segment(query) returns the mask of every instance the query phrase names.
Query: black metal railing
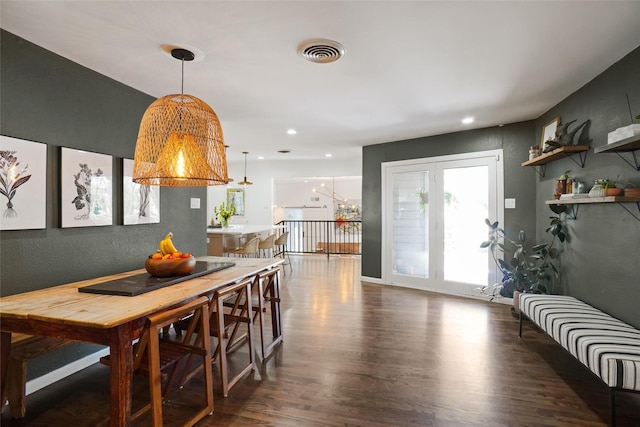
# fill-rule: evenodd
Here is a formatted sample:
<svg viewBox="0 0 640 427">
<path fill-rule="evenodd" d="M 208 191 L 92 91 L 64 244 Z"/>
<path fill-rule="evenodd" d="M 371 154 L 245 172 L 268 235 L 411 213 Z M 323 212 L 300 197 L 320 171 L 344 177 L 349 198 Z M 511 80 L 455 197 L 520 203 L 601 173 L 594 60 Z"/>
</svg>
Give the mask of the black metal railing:
<svg viewBox="0 0 640 427">
<path fill-rule="evenodd" d="M 347 220 L 282 220 L 276 225 L 284 226 L 289 233 L 286 251 L 290 253 L 309 254 L 307 253 L 320 254 L 348 254 L 361 255 L 361 247 L 362 225 L 361 221 Z"/>
</svg>

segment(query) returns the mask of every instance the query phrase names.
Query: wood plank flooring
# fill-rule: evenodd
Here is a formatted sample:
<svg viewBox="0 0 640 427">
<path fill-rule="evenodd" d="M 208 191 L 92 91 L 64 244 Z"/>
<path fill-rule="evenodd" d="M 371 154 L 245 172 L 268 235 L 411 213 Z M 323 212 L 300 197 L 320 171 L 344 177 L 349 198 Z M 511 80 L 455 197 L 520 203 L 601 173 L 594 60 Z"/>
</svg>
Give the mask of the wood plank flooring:
<svg viewBox="0 0 640 427">
<path fill-rule="evenodd" d="M 517 337 L 518 323 L 506 305 L 359 282 L 360 260 L 356 257 L 291 256 L 293 272 L 287 271 L 282 284 L 284 342 L 270 359 L 263 361 L 257 356 L 258 370 L 233 387 L 228 398 L 222 398 L 215 365 L 215 413 L 200 422 L 198 426 L 551 426 L 605 426 L 608 414 L 608 390 L 574 359 L 530 323 L 525 323 L 522 340 Z M 22 420 L 11 420 L 6 409 L 2 416 L 2 426 L 92 427 L 105 425 L 108 414 L 108 368 L 98 364 L 27 397 L 27 417 Z M 190 408 L 188 399 L 200 394 L 201 383 L 194 381 L 173 395 L 165 410 L 167 425 L 178 425 Z M 618 394 L 618 426 L 640 427 L 640 395 Z M 134 408 L 147 400 L 146 380 L 136 378 Z M 149 425 L 149 418 L 144 418 L 134 425 Z"/>
</svg>

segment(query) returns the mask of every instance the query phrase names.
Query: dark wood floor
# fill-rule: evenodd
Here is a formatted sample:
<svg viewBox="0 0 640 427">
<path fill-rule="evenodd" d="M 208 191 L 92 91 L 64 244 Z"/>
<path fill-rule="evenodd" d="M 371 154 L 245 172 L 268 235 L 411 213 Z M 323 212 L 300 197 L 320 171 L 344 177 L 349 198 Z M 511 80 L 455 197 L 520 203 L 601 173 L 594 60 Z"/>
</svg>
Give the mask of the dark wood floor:
<svg viewBox="0 0 640 427">
<path fill-rule="evenodd" d="M 404 289 L 359 283 L 360 258 L 292 257 L 293 273 L 287 272 L 282 283 L 284 342 L 273 357 L 264 362 L 258 357 L 259 369 L 233 388 L 228 398 L 221 397 L 216 369 L 215 412 L 197 425 L 205 426 L 605 426 L 608 414 L 608 390 L 549 338 L 530 324 L 525 324 L 523 339 L 517 337 L 518 324 L 505 305 Z M 108 368 L 98 364 L 27 397 L 27 418 L 21 421 L 11 420 L 5 410 L 2 416 L 2 426 L 55 426 L 76 427 L 104 425 L 108 412 Z M 621 394 L 618 400 L 618 426 L 640 426 L 640 395 Z M 201 385 L 196 380 L 177 393 L 165 410 L 167 425 L 178 425 L 187 408 L 178 402 L 199 392 Z M 142 379 L 135 382 L 136 405 L 146 399 L 146 383 Z M 148 425 L 148 419 L 141 419 L 139 424 Z"/>
</svg>

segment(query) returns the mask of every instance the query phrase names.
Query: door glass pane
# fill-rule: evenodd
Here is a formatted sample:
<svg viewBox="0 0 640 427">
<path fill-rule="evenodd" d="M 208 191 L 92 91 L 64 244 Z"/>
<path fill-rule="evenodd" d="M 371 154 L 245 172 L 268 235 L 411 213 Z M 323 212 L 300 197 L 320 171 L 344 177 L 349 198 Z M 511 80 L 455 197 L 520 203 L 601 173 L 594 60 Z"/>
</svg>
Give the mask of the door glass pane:
<svg viewBox="0 0 640 427">
<path fill-rule="evenodd" d="M 393 178 L 393 207 L 392 272 L 397 274 L 424 277 L 428 277 L 429 268 L 428 201 L 429 190 L 428 185 L 428 172 L 423 171 L 394 173 Z"/>
<path fill-rule="evenodd" d="M 487 283 L 487 250 L 480 248 L 480 243 L 486 239 L 487 229 L 484 219 L 489 217 L 489 191 L 488 187 L 489 179 L 488 175 L 489 171 L 487 166 L 443 169 L 444 191 L 444 280 L 483 285 Z"/>
</svg>

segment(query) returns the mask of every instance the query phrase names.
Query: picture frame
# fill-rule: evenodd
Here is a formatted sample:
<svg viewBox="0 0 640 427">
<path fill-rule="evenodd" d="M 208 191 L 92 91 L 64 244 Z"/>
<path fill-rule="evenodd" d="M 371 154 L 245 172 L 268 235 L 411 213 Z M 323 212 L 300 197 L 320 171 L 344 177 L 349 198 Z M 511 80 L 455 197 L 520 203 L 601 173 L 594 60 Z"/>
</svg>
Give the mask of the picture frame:
<svg viewBox="0 0 640 427">
<path fill-rule="evenodd" d="M 61 228 L 100 226 L 113 225 L 113 158 L 109 155 L 68 148 L 61 146 L 60 162 Z"/>
<path fill-rule="evenodd" d="M 244 216 L 245 212 L 245 190 L 241 188 L 227 188 L 227 206 L 231 206 L 231 205 L 235 206 L 235 211 L 236 209 L 235 215 L 240 216 Z"/>
<path fill-rule="evenodd" d="M 46 188 L 47 166 L 47 144 L 0 135 L 0 201 L 0 230 L 46 229 Z"/>
<path fill-rule="evenodd" d="M 542 131 L 540 146 L 543 153 L 547 151 L 546 141 L 550 140 L 555 140 L 555 134 L 558 127 L 560 123 L 560 117 L 557 117 L 552 120 L 543 126 Z"/>
<path fill-rule="evenodd" d="M 143 185 L 133 182 L 132 178 L 134 161 L 131 159 L 122 158 L 122 189 L 123 225 L 130 225 L 160 223 L 160 186 L 156 185 Z"/>
</svg>

